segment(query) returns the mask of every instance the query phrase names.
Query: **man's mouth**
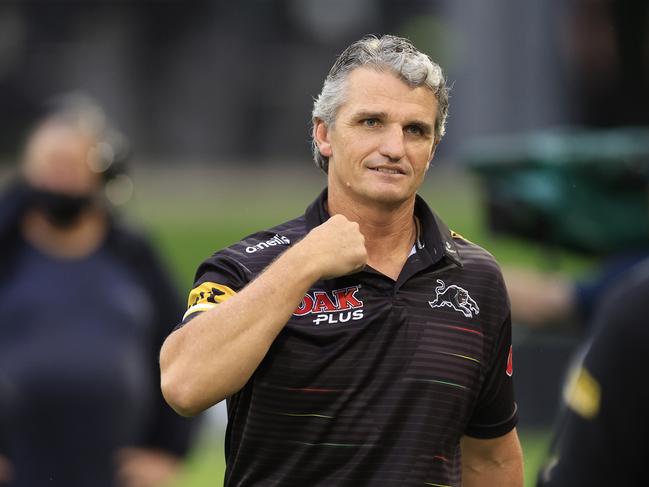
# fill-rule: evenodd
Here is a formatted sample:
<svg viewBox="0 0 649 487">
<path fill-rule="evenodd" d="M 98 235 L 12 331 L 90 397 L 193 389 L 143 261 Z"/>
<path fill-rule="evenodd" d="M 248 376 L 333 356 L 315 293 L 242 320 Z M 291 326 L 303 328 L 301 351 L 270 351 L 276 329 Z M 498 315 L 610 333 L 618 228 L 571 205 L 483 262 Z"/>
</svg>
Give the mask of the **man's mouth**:
<svg viewBox="0 0 649 487">
<path fill-rule="evenodd" d="M 371 170 L 387 174 L 403 174 L 402 172 L 396 169 L 378 167 L 376 168 L 370 168 Z"/>
</svg>

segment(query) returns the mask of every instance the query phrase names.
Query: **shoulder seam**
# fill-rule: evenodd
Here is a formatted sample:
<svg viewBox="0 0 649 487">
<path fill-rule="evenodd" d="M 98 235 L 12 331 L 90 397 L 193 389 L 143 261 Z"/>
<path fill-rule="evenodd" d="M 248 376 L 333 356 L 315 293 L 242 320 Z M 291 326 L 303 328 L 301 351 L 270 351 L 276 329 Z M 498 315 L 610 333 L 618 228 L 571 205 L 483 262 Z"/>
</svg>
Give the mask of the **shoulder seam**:
<svg viewBox="0 0 649 487">
<path fill-rule="evenodd" d="M 224 254 L 223 253 L 220 257 L 224 259 L 228 260 L 234 263 L 245 271 L 249 276 L 253 274 L 252 273 L 250 269 L 244 264 L 238 260 L 231 256 Z M 214 256 L 220 252 L 222 252 L 228 249 L 223 249 L 223 251 L 216 252 L 216 253 L 212 255 Z"/>
</svg>

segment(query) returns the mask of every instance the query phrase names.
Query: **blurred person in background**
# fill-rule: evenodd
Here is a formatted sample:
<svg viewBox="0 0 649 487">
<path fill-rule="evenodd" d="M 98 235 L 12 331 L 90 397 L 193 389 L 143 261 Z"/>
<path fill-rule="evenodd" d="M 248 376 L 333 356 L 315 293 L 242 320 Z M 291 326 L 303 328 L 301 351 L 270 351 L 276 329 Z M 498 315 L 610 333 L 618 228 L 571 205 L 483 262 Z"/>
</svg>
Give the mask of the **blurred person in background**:
<svg viewBox="0 0 649 487">
<path fill-rule="evenodd" d="M 539 487 L 591 487 L 615 485 L 646 485 L 646 436 L 649 428 L 646 416 L 649 409 L 649 389 L 644 386 L 648 372 L 646 362 L 642 358 L 649 349 L 649 335 L 645 307 L 649 294 L 649 260 L 645 260 L 626 273 L 597 311 L 592 335 L 586 344 L 577 363 L 572 369 L 564 390 L 564 407 L 557 430 L 549 462 L 539 477 Z"/>
<path fill-rule="evenodd" d="M 596 268 L 589 274 L 580 278 L 575 278 L 559 272 L 542 272 L 520 267 L 504 266 L 503 272 L 511 300 L 512 316 L 514 324 L 522 324 L 535 328 L 542 328 L 560 326 L 568 326 L 586 329 L 591 327 L 595 311 L 630 269 L 649 257 L 649 249 L 634 249 L 621 250 L 613 255 L 602 257 Z"/>
<path fill-rule="evenodd" d="M 440 68 L 405 39 L 387 35 L 380 38 L 367 37 L 350 45 L 334 63 L 313 109 L 313 145 L 315 162 L 327 175 L 327 186 L 302 217 L 250 236 L 212 256 L 200 265 L 182 324 L 166 340 L 161 352 L 162 388 L 167 400 L 180 414 L 193 415 L 227 398 L 229 420 L 226 436 L 226 486 L 274 485 L 293 486 L 419 485 L 522 486 L 522 455 L 516 431 L 517 413 L 513 395 L 509 304 L 499 267 L 487 252 L 450 231 L 417 194 L 444 131 L 449 94 Z"/>
<path fill-rule="evenodd" d="M 109 125 L 102 110 L 88 98 L 75 96 L 66 98 L 29 133 L 20 167 L 20 175 L 2 195 L 0 203 L 0 426 L 0 484 L 15 487 L 55 486 L 76 487 L 153 487 L 172 480 L 189 448 L 194 423 L 178 416 L 163 402 L 159 389 L 158 350 L 166 334 L 170 332 L 182 305 L 172 282 L 147 240 L 117 220 L 103 191 L 115 179 L 123 140 Z"/>
</svg>

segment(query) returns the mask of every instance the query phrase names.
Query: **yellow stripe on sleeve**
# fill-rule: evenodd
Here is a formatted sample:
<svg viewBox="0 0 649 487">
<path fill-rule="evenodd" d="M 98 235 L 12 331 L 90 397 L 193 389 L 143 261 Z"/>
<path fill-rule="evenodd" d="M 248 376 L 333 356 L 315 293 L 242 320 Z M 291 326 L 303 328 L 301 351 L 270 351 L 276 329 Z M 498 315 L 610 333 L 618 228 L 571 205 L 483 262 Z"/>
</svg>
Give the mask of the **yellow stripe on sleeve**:
<svg viewBox="0 0 649 487">
<path fill-rule="evenodd" d="M 183 320 L 188 316 L 199 311 L 205 311 L 228 299 L 237 293 L 227 286 L 211 282 L 205 282 L 190 291 L 188 302 L 188 308 L 183 318 Z"/>
</svg>

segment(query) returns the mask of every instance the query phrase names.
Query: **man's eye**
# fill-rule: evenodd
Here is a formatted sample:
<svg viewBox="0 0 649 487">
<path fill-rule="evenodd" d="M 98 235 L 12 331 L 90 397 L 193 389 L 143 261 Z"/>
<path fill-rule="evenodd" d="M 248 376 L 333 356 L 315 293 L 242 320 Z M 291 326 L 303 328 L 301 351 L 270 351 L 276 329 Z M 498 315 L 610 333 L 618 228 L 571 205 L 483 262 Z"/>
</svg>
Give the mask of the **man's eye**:
<svg viewBox="0 0 649 487">
<path fill-rule="evenodd" d="M 379 123 L 378 119 L 374 118 L 370 118 L 368 119 L 364 119 L 362 122 L 365 126 L 370 127 L 374 127 L 378 125 Z"/>
<path fill-rule="evenodd" d="M 410 125 L 406 127 L 406 131 L 408 134 L 415 135 L 423 135 L 424 133 L 423 129 L 420 127 L 416 125 Z"/>
</svg>

